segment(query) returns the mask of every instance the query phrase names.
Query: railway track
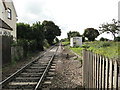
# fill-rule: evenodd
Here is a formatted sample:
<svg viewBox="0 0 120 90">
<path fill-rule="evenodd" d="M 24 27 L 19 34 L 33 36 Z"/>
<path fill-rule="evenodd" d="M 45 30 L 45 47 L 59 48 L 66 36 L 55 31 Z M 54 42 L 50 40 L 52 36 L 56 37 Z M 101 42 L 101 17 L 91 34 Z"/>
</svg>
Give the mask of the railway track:
<svg viewBox="0 0 120 90">
<path fill-rule="evenodd" d="M 27 65 L 23 67 L 19 70 L 6 79 L 4 81 L 0 82 L 0 86 L 2 87 L 2 90 L 40 90 L 40 89 L 45 87 L 50 84 L 52 83 L 50 81 L 53 77 L 55 69 L 55 65 L 54 61 L 53 61 L 58 50 L 58 46 L 56 46 L 48 50 L 40 56 L 35 59 L 31 62 L 27 64 Z"/>
</svg>

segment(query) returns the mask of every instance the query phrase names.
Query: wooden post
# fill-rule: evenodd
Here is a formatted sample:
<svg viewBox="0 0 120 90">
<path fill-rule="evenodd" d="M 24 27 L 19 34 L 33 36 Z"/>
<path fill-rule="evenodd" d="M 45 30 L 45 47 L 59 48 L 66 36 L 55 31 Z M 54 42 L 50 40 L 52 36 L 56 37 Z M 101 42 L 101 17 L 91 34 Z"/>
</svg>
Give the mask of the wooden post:
<svg viewBox="0 0 120 90">
<path fill-rule="evenodd" d="M 97 88 L 99 88 L 99 57 L 97 53 Z"/>
<path fill-rule="evenodd" d="M 97 54 L 95 54 L 95 88 L 97 88 Z"/>
<path fill-rule="evenodd" d="M 91 74 L 92 76 L 92 58 L 91 51 L 89 51 L 89 88 L 92 88 L 92 79 L 91 81 L 92 77 Z"/>
<path fill-rule="evenodd" d="M 110 64 L 109 75 L 109 88 L 113 89 L 111 88 L 113 88 L 112 84 L 113 86 L 113 69 L 112 64 L 112 60 L 110 60 Z"/>
<path fill-rule="evenodd" d="M 117 61 L 115 59 L 114 66 L 114 84 L 113 88 L 116 89 L 118 88 L 118 73 L 117 66 L 118 68 Z"/>
<path fill-rule="evenodd" d="M 91 51 L 91 88 L 95 88 L 93 86 L 93 64 L 94 66 L 93 61 L 94 61 L 93 58 L 93 53 Z"/>
<path fill-rule="evenodd" d="M 93 53 L 92 52 L 93 56 L 93 77 L 92 75 L 93 79 L 93 88 L 95 88 L 95 54 Z"/>
<path fill-rule="evenodd" d="M 90 77 L 89 74 L 89 70 L 90 66 L 89 61 L 90 60 L 89 51 L 87 51 L 88 58 L 87 61 L 87 67 L 88 65 L 87 72 L 87 79 L 88 77 L 87 81 L 88 83 L 87 88 L 89 88 L 90 81 L 89 78 Z"/>
<path fill-rule="evenodd" d="M 86 65 L 85 67 L 86 63 L 86 50 L 83 50 L 83 83 L 82 81 L 83 85 L 84 86 L 85 86 L 86 80 Z"/>
<path fill-rule="evenodd" d="M 109 72 L 108 74 L 109 67 L 108 62 L 109 64 L 108 59 L 107 57 L 105 61 L 106 61 L 106 69 L 105 74 L 106 72 L 105 77 L 105 87 L 107 90 L 108 86 L 108 76 Z"/>
<path fill-rule="evenodd" d="M 100 55 L 100 59 L 99 72 L 99 88 L 102 88 L 102 57 Z"/>
<path fill-rule="evenodd" d="M 105 87 L 105 60 L 104 59 L 106 58 L 103 58 L 102 71 L 102 89 L 106 88 Z"/>
</svg>

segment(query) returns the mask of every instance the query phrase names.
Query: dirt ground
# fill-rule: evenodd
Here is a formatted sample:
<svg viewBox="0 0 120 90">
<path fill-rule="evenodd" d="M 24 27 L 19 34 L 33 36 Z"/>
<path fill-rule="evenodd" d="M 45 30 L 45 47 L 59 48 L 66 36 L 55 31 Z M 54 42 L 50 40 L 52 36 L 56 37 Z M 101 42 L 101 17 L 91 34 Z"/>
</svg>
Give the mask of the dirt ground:
<svg viewBox="0 0 120 90">
<path fill-rule="evenodd" d="M 53 77 L 52 84 L 50 88 L 81 88 L 82 86 L 82 64 L 79 58 L 78 58 L 72 53 L 68 50 L 65 49 L 61 51 L 61 52 L 57 57 L 58 60 L 56 64 L 56 72 L 55 70 L 56 75 Z M 67 55 L 67 54 L 69 54 L 68 58 Z"/>
</svg>

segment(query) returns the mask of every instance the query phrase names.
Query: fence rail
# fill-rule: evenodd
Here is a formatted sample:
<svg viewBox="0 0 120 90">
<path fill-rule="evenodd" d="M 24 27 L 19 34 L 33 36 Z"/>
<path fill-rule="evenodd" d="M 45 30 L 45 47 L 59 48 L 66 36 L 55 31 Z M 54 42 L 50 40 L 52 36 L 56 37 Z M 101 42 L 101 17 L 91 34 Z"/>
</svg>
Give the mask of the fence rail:
<svg viewBox="0 0 120 90">
<path fill-rule="evenodd" d="M 120 89 L 120 61 L 118 60 L 110 59 L 94 53 L 90 51 L 84 50 L 83 51 L 83 84 L 85 87 L 86 88 L 90 88 L 105 89 L 109 88 L 117 90 Z"/>
</svg>

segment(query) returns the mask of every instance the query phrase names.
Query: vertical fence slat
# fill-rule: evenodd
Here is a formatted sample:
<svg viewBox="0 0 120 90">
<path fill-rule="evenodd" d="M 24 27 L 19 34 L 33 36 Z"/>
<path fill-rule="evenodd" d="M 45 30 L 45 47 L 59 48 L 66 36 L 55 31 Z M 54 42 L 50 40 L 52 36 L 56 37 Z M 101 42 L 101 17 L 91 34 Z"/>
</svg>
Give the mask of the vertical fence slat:
<svg viewBox="0 0 120 90">
<path fill-rule="evenodd" d="M 93 88 L 95 88 L 99 90 L 105 90 L 109 88 L 111 89 L 115 88 L 113 89 L 117 90 L 119 86 L 118 85 L 119 82 L 118 81 L 119 77 L 118 79 L 119 75 L 118 76 L 119 72 L 119 64 L 117 60 L 114 60 L 103 57 L 102 56 L 86 50 L 84 50 L 83 53 L 83 82 L 86 89 Z"/>
<path fill-rule="evenodd" d="M 82 74 L 83 78 L 83 79 L 82 83 L 84 87 L 85 85 L 85 60 L 86 62 L 85 57 L 85 50 L 83 50 L 83 76 Z"/>
<path fill-rule="evenodd" d="M 108 73 L 109 75 L 108 70 L 109 69 L 108 65 L 109 67 L 108 62 L 108 58 L 106 58 L 106 63 L 105 76 L 105 86 L 106 90 L 108 87 Z"/>
<path fill-rule="evenodd" d="M 93 77 L 92 75 L 93 79 L 93 88 L 95 88 L 95 55 L 93 53 L 93 66 L 92 64 L 93 68 L 92 67 L 93 71 Z"/>
<path fill-rule="evenodd" d="M 87 54 L 88 58 L 87 66 L 88 66 L 87 72 L 88 72 L 87 76 L 88 80 L 87 78 L 88 85 L 86 86 L 89 88 L 90 83 L 89 78 L 89 67 L 90 69 L 89 58 L 90 58 L 89 55 L 89 51 L 88 52 Z"/>
<path fill-rule="evenodd" d="M 97 53 L 97 88 L 99 88 L 99 57 Z"/>
<path fill-rule="evenodd" d="M 109 88 L 112 88 L 113 82 L 113 69 L 112 64 L 112 60 L 110 60 L 110 64 L 109 73 Z"/>
<path fill-rule="evenodd" d="M 106 88 L 105 87 L 105 61 L 103 57 L 102 71 L 102 89 Z"/>
<path fill-rule="evenodd" d="M 103 87 L 102 86 L 101 81 L 102 83 L 102 57 L 100 55 L 100 59 L 99 68 L 99 88 Z"/>
<path fill-rule="evenodd" d="M 95 54 L 95 88 L 97 88 L 97 54 Z"/>
<path fill-rule="evenodd" d="M 90 65 L 89 72 L 90 80 L 89 78 L 90 82 L 90 87 L 88 88 L 93 88 L 92 85 L 92 52 L 90 50 L 89 54 L 90 58 L 89 66 Z"/>
<path fill-rule="evenodd" d="M 117 61 L 115 61 L 114 64 L 114 84 L 113 88 L 117 89 L 118 85 L 118 73 L 117 66 L 118 68 L 117 63 Z"/>
</svg>

